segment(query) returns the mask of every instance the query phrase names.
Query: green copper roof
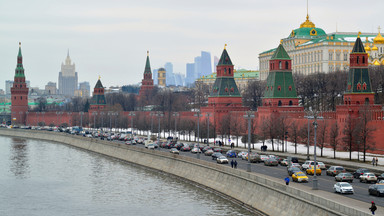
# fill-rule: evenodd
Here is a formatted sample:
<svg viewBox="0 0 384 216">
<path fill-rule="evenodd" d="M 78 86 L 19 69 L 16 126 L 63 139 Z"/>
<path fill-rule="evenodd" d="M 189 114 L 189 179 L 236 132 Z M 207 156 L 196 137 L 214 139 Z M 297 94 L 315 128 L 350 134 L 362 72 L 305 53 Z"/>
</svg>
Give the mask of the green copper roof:
<svg viewBox="0 0 384 216">
<path fill-rule="evenodd" d="M 259 71 L 254 71 L 241 69 L 239 70 L 235 70 L 233 74 L 234 75 L 234 79 L 259 79 L 260 73 Z M 199 80 L 209 80 L 216 79 L 217 73 L 213 73 L 208 75 L 200 77 Z"/>
<path fill-rule="evenodd" d="M 315 38 L 325 36 L 326 34 L 324 30 L 320 28 L 315 28 L 301 27 L 303 28 L 299 28 L 292 31 L 288 38 Z"/>
<path fill-rule="evenodd" d="M 21 45 L 21 43 L 19 43 L 19 49 L 17 59 L 17 66 L 15 70 L 15 77 L 25 77 L 24 70 L 22 62 Z"/>
<path fill-rule="evenodd" d="M 356 40 L 356 41 L 353 48 L 352 53 L 364 53 L 366 52 L 361 40 L 359 36 Z"/>
<path fill-rule="evenodd" d="M 297 98 L 297 93 L 295 87 L 295 85 L 293 81 L 292 72 L 288 72 L 272 71 L 274 72 L 269 72 L 269 74 L 267 80 L 267 88 L 264 93 L 264 97 L 267 98 Z"/>
<path fill-rule="evenodd" d="M 222 53 L 221 57 L 218 63 L 218 67 L 220 65 L 233 65 L 229 56 L 225 48 Z"/>
<path fill-rule="evenodd" d="M 90 105 L 106 105 L 106 103 L 105 96 L 103 95 L 95 95 L 95 93 L 90 101 Z"/>
<path fill-rule="evenodd" d="M 240 93 L 233 77 L 218 77 L 220 78 L 216 78 L 215 82 L 211 90 L 210 97 L 241 97 Z"/>
<path fill-rule="evenodd" d="M 271 58 L 271 60 L 277 59 L 286 60 L 290 60 L 290 58 L 286 51 L 282 45 L 283 44 L 279 44 L 278 48 L 276 50 Z"/>
<path fill-rule="evenodd" d="M 347 88 L 346 92 L 349 93 L 372 93 L 371 86 L 370 78 L 369 75 L 368 68 L 351 68 L 348 73 Z"/>
<path fill-rule="evenodd" d="M 151 74 L 151 69 L 150 64 L 149 55 L 147 55 L 146 64 L 144 73 L 148 73 Z"/>
<path fill-rule="evenodd" d="M 96 84 L 94 88 L 104 88 L 100 80 L 101 79 L 99 79 Z"/>
</svg>

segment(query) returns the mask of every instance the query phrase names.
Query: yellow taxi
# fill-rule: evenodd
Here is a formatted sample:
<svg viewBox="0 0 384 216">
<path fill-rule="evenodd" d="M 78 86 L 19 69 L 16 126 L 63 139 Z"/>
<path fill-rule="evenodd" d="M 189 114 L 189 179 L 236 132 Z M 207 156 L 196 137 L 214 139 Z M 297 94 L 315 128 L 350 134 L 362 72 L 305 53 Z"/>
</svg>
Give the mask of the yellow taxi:
<svg viewBox="0 0 384 216">
<path fill-rule="evenodd" d="M 292 181 L 301 182 L 308 182 L 308 177 L 302 172 L 296 172 L 292 174 Z"/>
<path fill-rule="evenodd" d="M 309 175 L 314 175 L 314 167 L 313 166 L 310 168 L 306 169 L 306 173 Z M 320 168 L 316 168 L 316 175 L 321 175 L 322 172 Z"/>
</svg>

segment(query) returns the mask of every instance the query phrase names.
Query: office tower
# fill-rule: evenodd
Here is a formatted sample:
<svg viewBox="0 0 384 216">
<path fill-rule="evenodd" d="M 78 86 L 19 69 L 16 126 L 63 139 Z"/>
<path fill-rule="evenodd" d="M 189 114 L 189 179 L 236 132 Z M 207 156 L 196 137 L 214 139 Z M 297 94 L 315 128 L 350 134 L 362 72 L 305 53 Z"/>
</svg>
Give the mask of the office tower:
<svg viewBox="0 0 384 216">
<path fill-rule="evenodd" d="M 164 67 L 166 72 L 166 85 L 169 86 L 175 85 L 175 80 L 173 70 L 173 64 L 171 62 L 167 62 Z"/>
<path fill-rule="evenodd" d="M 154 84 L 154 85 L 158 85 L 158 69 L 153 69 L 152 73 Z"/>
<path fill-rule="evenodd" d="M 199 56 L 197 57 L 195 57 L 194 62 L 194 72 L 195 70 L 194 74 L 196 78 L 195 79 L 200 77 L 201 75 L 201 57 Z"/>
<path fill-rule="evenodd" d="M 90 95 L 90 83 L 88 82 L 82 82 L 80 83 L 79 84 L 79 89 L 81 92 L 82 97 L 89 97 Z"/>
<path fill-rule="evenodd" d="M 216 56 L 214 56 L 214 68 L 216 73 L 217 64 L 218 66 L 219 58 Z"/>
<path fill-rule="evenodd" d="M 75 70 L 75 63 L 71 64 L 71 60 L 69 54 L 69 50 L 67 56 L 65 63 L 62 63 L 61 68 L 61 72 L 59 72 L 59 94 L 67 96 L 74 96 L 75 90 L 77 89 L 78 85 L 78 75 L 76 71 Z"/>
<path fill-rule="evenodd" d="M 197 77 L 195 75 L 195 69 L 194 69 L 195 67 L 194 63 L 187 63 L 186 66 L 186 75 L 185 82 L 186 86 L 191 86 L 189 85 L 193 84 Z"/>
<path fill-rule="evenodd" d="M 206 76 L 212 73 L 211 55 L 210 53 L 205 51 L 201 51 L 201 76 Z"/>
</svg>

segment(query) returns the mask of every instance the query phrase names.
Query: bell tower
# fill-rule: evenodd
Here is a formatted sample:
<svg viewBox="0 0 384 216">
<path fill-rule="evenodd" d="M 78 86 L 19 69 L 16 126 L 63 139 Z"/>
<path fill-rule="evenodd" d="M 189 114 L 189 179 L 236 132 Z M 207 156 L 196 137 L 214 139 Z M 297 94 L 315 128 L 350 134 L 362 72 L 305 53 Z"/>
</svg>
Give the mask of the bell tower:
<svg viewBox="0 0 384 216">
<path fill-rule="evenodd" d="M 11 88 L 11 116 L 12 124 L 18 124 L 25 125 L 26 123 L 26 118 L 28 110 L 28 92 L 29 90 L 26 83 L 23 65 L 22 61 L 23 61 L 21 50 L 21 43 L 19 43 L 19 50 L 17 58 L 17 66 L 15 70 L 14 82 L 12 87 Z"/>
</svg>

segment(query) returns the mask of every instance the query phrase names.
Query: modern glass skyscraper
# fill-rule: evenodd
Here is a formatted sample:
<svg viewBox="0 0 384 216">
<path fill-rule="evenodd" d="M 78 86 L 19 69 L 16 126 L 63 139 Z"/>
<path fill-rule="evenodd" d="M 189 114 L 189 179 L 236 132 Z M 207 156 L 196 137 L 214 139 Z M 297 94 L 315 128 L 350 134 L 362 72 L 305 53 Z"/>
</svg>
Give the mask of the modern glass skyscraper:
<svg viewBox="0 0 384 216">
<path fill-rule="evenodd" d="M 201 51 L 201 75 L 199 76 L 204 76 L 208 75 L 212 73 L 211 54 L 210 53 L 205 51 Z"/>
<path fill-rule="evenodd" d="M 195 64 L 193 63 L 187 63 L 186 66 L 186 77 L 185 82 L 186 86 L 191 86 L 189 85 L 193 84 L 197 77 L 195 75 Z"/>
<path fill-rule="evenodd" d="M 173 69 L 173 64 L 171 62 L 167 62 L 164 67 L 166 71 L 166 85 L 169 86 L 175 85 L 175 79 Z"/>
</svg>

